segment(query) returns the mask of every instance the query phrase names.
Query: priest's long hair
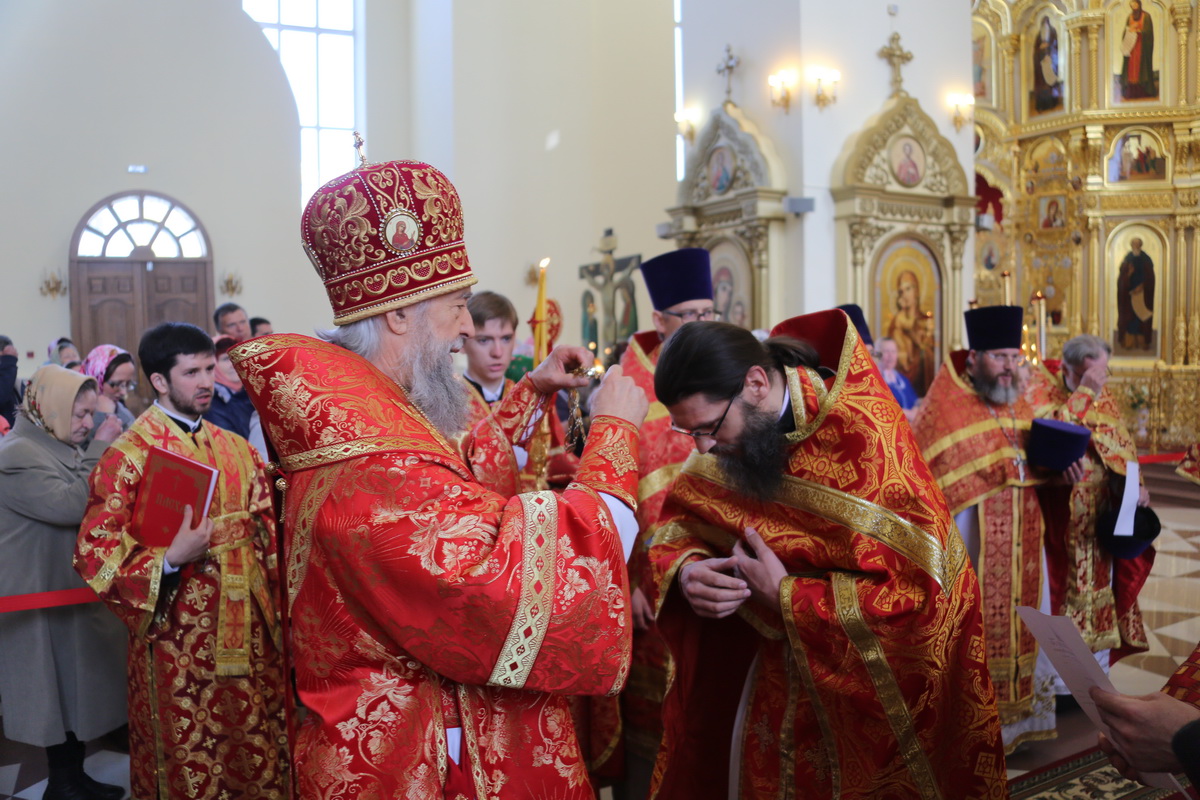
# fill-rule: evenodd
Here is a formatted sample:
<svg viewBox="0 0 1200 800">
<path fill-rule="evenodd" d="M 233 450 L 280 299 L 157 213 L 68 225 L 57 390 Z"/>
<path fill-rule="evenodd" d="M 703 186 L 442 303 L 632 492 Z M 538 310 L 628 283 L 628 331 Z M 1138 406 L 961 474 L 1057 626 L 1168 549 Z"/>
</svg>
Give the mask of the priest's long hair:
<svg viewBox="0 0 1200 800">
<path fill-rule="evenodd" d="M 748 330 L 730 323 L 710 321 L 696 321 L 684 325 L 664 343 L 655 371 L 655 390 L 658 400 L 668 407 L 700 393 L 711 401 L 725 400 L 741 392 L 746 374 L 752 366 L 760 366 L 769 372 L 782 373 L 784 367 L 818 367 L 819 361 L 815 348 L 794 337 L 776 336 L 761 342 Z"/>
</svg>

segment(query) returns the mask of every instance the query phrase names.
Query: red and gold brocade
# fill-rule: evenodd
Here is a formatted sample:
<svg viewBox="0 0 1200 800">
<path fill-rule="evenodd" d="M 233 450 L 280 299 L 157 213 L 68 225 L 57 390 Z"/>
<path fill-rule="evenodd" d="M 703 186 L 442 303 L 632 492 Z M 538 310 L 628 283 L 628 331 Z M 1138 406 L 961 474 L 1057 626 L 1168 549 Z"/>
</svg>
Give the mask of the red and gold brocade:
<svg viewBox="0 0 1200 800">
<path fill-rule="evenodd" d="M 364 360 L 340 348 L 298 335 L 259 337 L 230 351 L 278 453 L 289 486 L 285 503 L 286 571 L 298 692 L 311 713 L 300 730 L 294 753 L 300 794 L 306 798 L 442 798 L 449 763 L 444 729 L 461 726 L 477 797 L 482 798 L 593 798 L 564 695 L 619 692 L 627 676 L 630 650 L 628 596 L 621 543 L 599 489 L 636 506 L 636 428 L 607 416 L 595 419 L 577 479 L 561 496 L 542 491 L 507 498 L 477 483 L 459 449 L 444 439 L 394 383 Z M 527 428 L 532 413 L 547 406 L 526 378 L 495 409 L 496 428 L 479 427 L 462 442 L 465 454 L 488 446 L 489 431 L 499 429 L 508 440 Z"/>
<path fill-rule="evenodd" d="M 1194 482 L 1200 484 L 1200 442 L 1189 446 L 1176 470 L 1177 474 Z"/>
<path fill-rule="evenodd" d="M 153 405 L 105 453 L 91 476 L 91 497 L 77 546 L 76 569 L 129 628 L 129 711 L 132 796 L 136 798 L 289 798 L 290 773 L 285 712 L 288 690 L 281 649 L 279 573 L 270 486 L 258 455 L 246 440 L 204 421 L 194 440 Z M 152 445 L 217 467 L 221 471 L 209 514 L 214 526 L 208 559 L 184 565 L 177 575 L 163 576 L 164 548 L 142 547 L 131 528 L 142 470 Z"/>
<path fill-rule="evenodd" d="M 469 452 L 464 448 L 462 455 L 468 462 L 472 473 L 481 484 L 496 492 L 506 496 L 512 496 L 521 492 L 520 469 L 513 442 L 492 415 L 494 406 L 488 403 L 472 384 L 463 378 L 462 383 L 469 400 L 467 430 L 474 431 L 482 422 L 486 427 L 488 441 L 493 446 L 472 448 Z M 506 398 L 510 398 L 515 384 L 506 377 L 500 403 Z M 517 431 L 516 435 L 521 435 L 524 431 Z"/>
<path fill-rule="evenodd" d="M 635 333 L 620 361 L 625 375 L 630 376 L 645 393 L 651 405 L 641 429 L 639 499 L 638 513 L 639 539 L 631 555 L 629 567 L 631 584 L 634 588 L 653 582 L 648 557 L 650 539 L 671 486 L 686 460 L 695 449 L 693 439 L 671 431 L 669 413 L 655 395 L 654 376 L 662 342 L 656 330 Z M 628 685 L 621 698 L 625 742 L 634 753 L 647 760 L 655 759 L 662 734 L 662 702 L 667 680 L 667 648 L 656 628 L 634 632 L 633 664 Z"/>
<path fill-rule="evenodd" d="M 976 568 L 982 589 L 987 658 L 1002 724 L 1017 723 L 1034 712 L 1037 642 L 1016 614 L 1016 606 L 1039 608 L 1042 588 L 1042 556 L 1044 524 L 1035 486 L 1042 482 L 1025 463 L 1025 446 L 1034 412 L 1024 398 L 997 410 L 976 393 L 965 376 L 966 351 L 952 352 L 933 382 L 913 424 L 914 434 L 953 515 L 977 505 L 979 510 L 980 551 Z M 1042 734 L 1034 732 L 1022 738 L 1038 738 Z"/>
<path fill-rule="evenodd" d="M 1093 651 L 1111 649 L 1110 664 L 1127 655 L 1146 650 L 1148 645 L 1137 597 L 1153 565 L 1155 550 L 1150 546 L 1137 559 L 1116 559 L 1095 540 L 1096 520 L 1110 498 L 1109 473 L 1126 474 L 1126 461 L 1137 461 L 1136 445 L 1121 420 L 1119 406 L 1106 386 L 1098 394 L 1083 386 L 1070 392 L 1062 376 L 1040 370 L 1039 415 L 1087 427 L 1093 433 L 1084 459 L 1084 477 L 1073 485 L 1047 484 L 1038 489 L 1046 525 L 1045 544 L 1053 613 L 1070 616 Z"/>
<path fill-rule="evenodd" d="M 1167 681 L 1162 691 L 1171 696 L 1200 708 L 1200 644 Z"/>
<path fill-rule="evenodd" d="M 829 386 L 814 372 L 786 370 L 795 431 L 787 435 L 789 463 L 783 486 L 772 502 L 751 501 L 733 492 L 712 455 L 691 455 L 671 490 L 650 550 L 659 629 L 671 648 L 670 684 L 664 704 L 664 735 L 655 769 L 653 798 L 726 797 L 732 737 L 740 735 L 740 774 L 736 794 L 744 798 L 807 797 L 1006 798 L 1005 762 L 993 692 L 985 665 L 978 584 L 940 494 L 902 413 L 842 311 L 799 317 L 805 336 L 838 372 Z M 690 560 L 726 556 L 751 525 L 786 566 L 779 609 L 766 608 L 749 599 L 734 616 L 715 621 L 694 614 L 674 580 L 679 569 Z M 744 686 L 746 709 L 741 731 L 733 727 Z"/>
</svg>

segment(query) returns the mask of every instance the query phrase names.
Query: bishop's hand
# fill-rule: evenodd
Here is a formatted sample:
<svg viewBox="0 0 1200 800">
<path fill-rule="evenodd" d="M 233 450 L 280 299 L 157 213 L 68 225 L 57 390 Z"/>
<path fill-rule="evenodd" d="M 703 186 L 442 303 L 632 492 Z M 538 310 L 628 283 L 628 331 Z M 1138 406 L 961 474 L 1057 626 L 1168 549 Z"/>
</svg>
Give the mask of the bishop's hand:
<svg viewBox="0 0 1200 800">
<path fill-rule="evenodd" d="M 579 388 L 588 385 L 589 379 L 584 375 L 572 374 L 578 367 L 591 367 L 595 355 L 587 348 L 575 346 L 558 346 L 528 375 L 535 389 L 542 394 L 552 394 L 564 389 Z"/>
</svg>

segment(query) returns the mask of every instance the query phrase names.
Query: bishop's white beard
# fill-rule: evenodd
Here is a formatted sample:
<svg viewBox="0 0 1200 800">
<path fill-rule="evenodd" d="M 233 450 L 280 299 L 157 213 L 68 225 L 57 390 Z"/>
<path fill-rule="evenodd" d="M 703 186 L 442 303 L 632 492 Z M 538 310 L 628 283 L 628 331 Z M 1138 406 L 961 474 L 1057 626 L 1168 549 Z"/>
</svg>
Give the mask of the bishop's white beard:
<svg viewBox="0 0 1200 800">
<path fill-rule="evenodd" d="M 464 431 L 469 413 L 468 396 L 454 369 L 450 349 L 462 347 L 462 336 L 450 342 L 440 341 L 423 319 L 414 319 L 409 335 L 413 336 L 410 383 L 406 388 L 410 399 L 423 413 L 433 426 L 448 439 L 453 439 Z"/>
</svg>

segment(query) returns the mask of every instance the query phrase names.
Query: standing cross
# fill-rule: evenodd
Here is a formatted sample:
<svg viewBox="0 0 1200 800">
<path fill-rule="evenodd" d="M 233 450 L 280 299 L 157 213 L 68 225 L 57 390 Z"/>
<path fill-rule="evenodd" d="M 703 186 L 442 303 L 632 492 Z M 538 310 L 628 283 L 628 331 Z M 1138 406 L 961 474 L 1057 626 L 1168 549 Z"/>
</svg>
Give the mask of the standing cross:
<svg viewBox="0 0 1200 800">
<path fill-rule="evenodd" d="M 900 44 L 900 34 L 894 31 L 890 37 L 888 46 L 880 49 L 878 56 L 885 59 L 890 63 L 893 73 L 891 81 L 892 89 L 892 96 L 903 95 L 907 94 L 902 88 L 901 66 L 912 60 L 913 54 L 909 51 L 905 51 Z"/>
<path fill-rule="evenodd" d="M 367 161 L 363 151 L 364 140 L 360 133 L 357 130 L 353 132 L 354 140 L 354 144 L 360 163 L 360 167 L 367 167 Z"/>
<path fill-rule="evenodd" d="M 725 50 L 725 57 L 723 61 L 719 63 L 716 70 L 718 74 L 724 76 L 726 80 L 726 101 L 731 100 L 731 94 L 732 88 L 731 83 L 734 70 L 740 65 L 740 58 L 733 55 L 731 45 L 727 44 Z"/>
</svg>

